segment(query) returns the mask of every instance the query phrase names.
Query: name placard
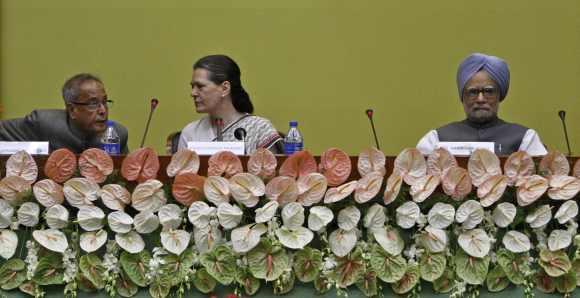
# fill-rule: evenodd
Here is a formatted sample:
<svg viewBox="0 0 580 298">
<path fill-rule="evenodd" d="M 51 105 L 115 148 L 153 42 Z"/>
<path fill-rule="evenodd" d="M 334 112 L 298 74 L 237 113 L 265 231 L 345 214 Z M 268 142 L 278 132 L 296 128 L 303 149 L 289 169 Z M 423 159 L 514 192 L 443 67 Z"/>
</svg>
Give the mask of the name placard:
<svg viewBox="0 0 580 298">
<path fill-rule="evenodd" d="M 30 154 L 39 155 L 49 155 L 49 142 L 12 142 L 0 141 L 0 154 L 5 154 L 10 155 L 23 150 Z"/>
<path fill-rule="evenodd" d="M 443 148 L 449 151 L 451 154 L 461 156 L 469 156 L 477 149 L 486 149 L 494 153 L 494 148 L 495 142 L 439 142 L 436 148 Z"/>
<path fill-rule="evenodd" d="M 211 155 L 217 152 L 222 151 L 229 151 L 237 155 L 245 155 L 245 147 L 244 142 L 188 142 L 187 144 L 188 149 L 193 150 L 199 155 Z"/>
</svg>

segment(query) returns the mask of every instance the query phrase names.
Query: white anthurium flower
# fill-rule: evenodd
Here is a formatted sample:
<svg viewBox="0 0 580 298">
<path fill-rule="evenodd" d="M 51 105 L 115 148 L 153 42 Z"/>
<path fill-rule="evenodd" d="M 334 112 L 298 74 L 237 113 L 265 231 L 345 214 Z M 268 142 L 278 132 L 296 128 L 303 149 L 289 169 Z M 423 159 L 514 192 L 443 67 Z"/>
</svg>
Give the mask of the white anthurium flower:
<svg viewBox="0 0 580 298">
<path fill-rule="evenodd" d="M 569 231 L 565 230 L 557 229 L 558 230 L 553 230 L 550 234 L 548 238 L 548 247 L 550 251 L 555 251 L 567 248 L 568 247 L 572 244 L 572 235 Z"/>
<path fill-rule="evenodd" d="M 164 230 L 173 230 L 178 229 L 182 222 L 182 210 L 178 205 L 174 204 L 168 204 L 161 207 L 158 213 L 159 220 L 161 225 L 162 225 Z"/>
<path fill-rule="evenodd" d="M 131 203 L 133 208 L 139 211 L 146 211 L 157 212 L 162 206 L 166 204 L 167 200 L 165 193 L 163 189 L 163 183 L 159 181 L 154 179 L 150 179 L 136 186 L 132 194 L 131 199 Z"/>
<path fill-rule="evenodd" d="M 345 208 L 340 211 L 337 217 L 338 227 L 346 231 L 352 230 L 352 229 L 356 228 L 359 221 L 361 217 L 361 212 L 354 206 L 350 206 Z"/>
<path fill-rule="evenodd" d="M 275 233 L 279 240 L 282 245 L 288 248 L 293 249 L 303 249 L 306 245 L 312 241 L 313 237 L 313 232 L 308 229 L 304 227 L 298 227 L 297 229 L 291 230 L 286 227 L 281 228 L 276 230 Z"/>
<path fill-rule="evenodd" d="M 72 206 L 77 208 L 88 205 L 93 205 L 93 201 L 96 201 L 100 196 L 101 191 L 99 186 L 97 183 L 85 178 L 72 178 L 65 182 L 63 188 L 64 195 L 68 203 Z"/>
<path fill-rule="evenodd" d="M 109 214 L 107 218 L 108 220 L 108 224 L 111 230 L 116 233 L 127 233 L 132 230 L 132 226 L 134 222 L 133 218 L 128 214 L 122 211 L 114 211 Z"/>
<path fill-rule="evenodd" d="M 508 202 L 504 202 L 497 205 L 493 212 L 492 217 L 495 225 L 501 228 L 504 228 L 511 224 L 515 218 L 517 211 L 517 207 L 513 204 Z"/>
<path fill-rule="evenodd" d="M 95 252 L 104 245 L 107 241 L 107 232 L 102 229 L 98 231 L 86 232 L 80 235 L 80 245 L 81 249 L 88 253 Z"/>
<path fill-rule="evenodd" d="M 461 205 L 457 210 L 456 215 L 456 222 L 461 223 L 464 229 L 471 229 L 475 228 L 478 224 L 482 222 L 484 217 L 484 212 L 483 208 L 480 203 L 474 200 L 468 200 Z"/>
<path fill-rule="evenodd" d="M 142 237 L 138 233 L 134 231 L 129 232 L 124 234 L 116 234 L 115 239 L 116 243 L 123 249 L 129 253 L 135 254 L 141 252 L 145 248 L 145 244 Z"/>
<path fill-rule="evenodd" d="M 40 245 L 49 250 L 55 252 L 62 253 L 66 250 L 68 246 L 68 242 L 66 237 L 64 233 L 58 230 L 54 229 L 48 229 L 46 230 L 36 230 L 32 232 L 33 237 Z"/>
<path fill-rule="evenodd" d="M 12 220 L 12 216 L 14 215 L 14 210 L 12 206 L 6 201 L 4 199 L 0 199 L 0 229 L 8 228 L 11 224 Z"/>
<path fill-rule="evenodd" d="M 159 218 L 153 212 L 149 211 L 144 211 L 134 216 L 134 226 L 136 231 L 141 234 L 147 234 L 152 232 L 156 230 L 159 226 Z"/>
<path fill-rule="evenodd" d="M 526 216 L 525 222 L 529 224 L 531 228 L 539 228 L 545 226 L 552 218 L 552 214 L 551 207 L 547 204 L 540 206 Z"/>
<path fill-rule="evenodd" d="M 455 210 L 453 206 L 449 204 L 438 202 L 431 209 L 428 213 L 427 218 L 429 225 L 435 228 L 441 229 L 445 229 L 454 222 L 455 216 Z"/>
<path fill-rule="evenodd" d="M 364 227 L 371 231 L 375 229 L 381 229 L 384 227 L 386 220 L 385 208 L 379 204 L 375 203 L 368 209 L 363 221 Z"/>
<path fill-rule="evenodd" d="M 216 207 L 210 207 L 207 203 L 200 201 L 196 201 L 191 204 L 188 210 L 188 216 L 189 220 L 195 227 L 199 228 L 203 228 L 209 224 L 211 217 L 215 215 L 216 211 Z"/>
<path fill-rule="evenodd" d="M 223 235 L 221 230 L 217 226 L 211 225 L 207 225 L 202 228 L 198 228 L 194 226 L 194 241 L 197 249 L 200 253 L 204 253 L 211 250 L 222 242 Z"/>
<path fill-rule="evenodd" d="M 568 200 L 562 204 L 556 213 L 554 217 L 560 224 L 564 224 L 570 220 L 574 219 L 578 214 L 579 210 L 578 205 L 575 200 Z"/>
<path fill-rule="evenodd" d="M 62 186 L 54 181 L 50 179 L 44 179 L 34 184 L 33 188 L 33 192 L 35 197 L 38 202 L 46 208 L 48 208 L 56 204 L 62 204 L 64 200 L 64 195 Z"/>
<path fill-rule="evenodd" d="M 258 177 L 252 174 L 248 173 L 239 173 L 230 178 L 229 183 L 230 190 L 233 197 L 237 202 L 246 206 L 247 207 L 252 207 L 256 206 L 259 201 L 259 197 L 265 195 L 265 186 L 263 181 Z"/>
<path fill-rule="evenodd" d="M 276 201 L 268 201 L 265 205 L 260 208 L 257 208 L 255 212 L 255 222 L 258 223 L 264 223 L 269 221 L 276 213 L 278 206 L 279 208 L 279 203 Z"/>
<path fill-rule="evenodd" d="M 394 256 L 398 255 L 402 253 L 404 249 L 404 242 L 397 228 L 391 227 L 384 227 L 381 229 L 377 229 L 372 231 L 374 237 L 377 242 L 386 252 Z"/>
<path fill-rule="evenodd" d="M 529 251 L 531 248 L 531 243 L 529 237 L 523 233 L 513 230 L 508 232 L 503 236 L 502 242 L 506 249 L 514 253 L 521 253 Z"/>
<path fill-rule="evenodd" d="M 69 211 L 63 206 L 59 204 L 56 204 L 47 209 L 45 215 L 45 220 L 48 226 L 53 229 L 60 229 L 64 228 L 68 225 L 69 217 Z"/>
<path fill-rule="evenodd" d="M 220 176 L 208 176 L 205 181 L 203 189 L 206 199 L 218 207 L 222 203 L 229 203 L 231 194 L 229 185 L 229 181 L 225 178 Z"/>
<path fill-rule="evenodd" d="M 420 209 L 416 202 L 411 201 L 407 201 L 400 206 L 396 210 L 396 221 L 399 226 L 404 229 L 408 229 L 413 227 L 418 219 L 420 215 Z"/>
<path fill-rule="evenodd" d="M 290 229 L 296 229 L 302 226 L 305 220 L 304 207 L 300 203 L 296 202 L 291 202 L 284 206 L 281 213 L 282 217 L 283 225 Z"/>
<path fill-rule="evenodd" d="M 0 256 L 6 260 L 10 259 L 15 253 L 17 248 L 18 242 L 18 237 L 16 233 L 11 230 L 7 229 L 0 229 Z"/>
<path fill-rule="evenodd" d="M 436 228 L 431 226 L 427 226 L 422 234 L 420 239 L 422 244 L 426 248 L 431 252 L 436 253 L 443 252 L 447 246 L 448 240 L 447 234 L 444 230 Z"/>
<path fill-rule="evenodd" d="M 228 203 L 223 203 L 218 206 L 217 213 L 220 225 L 226 229 L 231 229 L 237 227 L 242 220 L 243 212 L 237 205 L 231 205 Z"/>
<path fill-rule="evenodd" d="M 245 253 L 249 251 L 255 247 L 259 244 L 261 235 L 267 232 L 267 227 L 263 224 L 249 224 L 232 230 L 231 235 L 233 250 L 238 253 Z"/>
<path fill-rule="evenodd" d="M 101 229 L 104 225 L 103 220 L 105 216 L 104 212 L 98 207 L 94 206 L 81 206 L 77 214 L 77 219 L 80 226 L 86 231 L 95 231 Z"/>
<path fill-rule="evenodd" d="M 329 245 L 331 250 L 335 255 L 339 257 L 343 257 L 352 251 L 356 245 L 357 239 L 357 230 L 353 229 L 348 231 L 343 230 L 339 228 L 331 233 L 329 236 Z"/>
<path fill-rule="evenodd" d="M 334 216 L 332 210 L 325 206 L 317 206 L 310 208 L 310 211 L 308 219 L 308 228 L 313 231 L 319 231 L 325 227 L 333 220 Z"/>
<path fill-rule="evenodd" d="M 161 238 L 161 242 L 164 248 L 168 251 L 174 254 L 179 255 L 187 249 L 191 236 L 189 233 L 184 230 L 171 230 L 165 231 L 160 234 Z"/>
<path fill-rule="evenodd" d="M 489 237 L 483 229 L 477 228 L 479 229 L 474 229 L 461 233 L 458 238 L 458 243 L 463 250 L 468 254 L 473 257 L 482 258 L 488 254 L 490 250 L 491 246 L 491 241 Z"/>
<path fill-rule="evenodd" d="M 106 207 L 112 210 L 123 211 L 126 205 L 131 204 L 131 196 L 128 190 L 124 187 L 120 185 L 116 184 L 109 184 L 102 187 L 101 196 L 102 201 Z"/>
<path fill-rule="evenodd" d="M 28 227 L 33 227 L 37 225 L 39 221 L 40 208 L 38 204 L 33 202 L 24 202 L 17 211 L 17 215 L 18 221 L 21 225 Z"/>
</svg>

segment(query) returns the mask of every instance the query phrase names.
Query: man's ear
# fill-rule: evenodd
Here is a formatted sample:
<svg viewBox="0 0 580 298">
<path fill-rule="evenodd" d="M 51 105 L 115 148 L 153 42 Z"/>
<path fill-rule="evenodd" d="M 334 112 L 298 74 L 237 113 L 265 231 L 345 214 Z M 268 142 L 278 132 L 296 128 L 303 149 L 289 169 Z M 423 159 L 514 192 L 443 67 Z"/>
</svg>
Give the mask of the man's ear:
<svg viewBox="0 0 580 298">
<path fill-rule="evenodd" d="M 76 119 L 76 116 L 74 112 L 75 110 L 74 106 L 71 104 L 66 104 L 66 110 L 69 118 L 72 119 Z"/>
<path fill-rule="evenodd" d="M 230 94 L 231 94 L 231 85 L 229 81 L 225 81 L 221 83 L 222 91 L 222 98 Z"/>
</svg>

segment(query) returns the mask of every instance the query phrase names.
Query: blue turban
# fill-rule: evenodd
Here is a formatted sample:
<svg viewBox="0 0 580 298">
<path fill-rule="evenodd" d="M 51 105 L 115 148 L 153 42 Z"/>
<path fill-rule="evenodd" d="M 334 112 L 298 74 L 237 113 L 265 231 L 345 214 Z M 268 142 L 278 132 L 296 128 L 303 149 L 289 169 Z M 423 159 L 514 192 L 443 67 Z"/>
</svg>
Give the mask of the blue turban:
<svg viewBox="0 0 580 298">
<path fill-rule="evenodd" d="M 457 84 L 460 98 L 462 99 L 463 91 L 466 83 L 478 72 L 482 70 L 486 71 L 499 87 L 500 97 L 501 102 L 507 94 L 509 88 L 510 76 L 508 65 L 504 60 L 500 58 L 479 53 L 474 53 L 467 57 L 460 65 L 457 72 Z"/>
</svg>

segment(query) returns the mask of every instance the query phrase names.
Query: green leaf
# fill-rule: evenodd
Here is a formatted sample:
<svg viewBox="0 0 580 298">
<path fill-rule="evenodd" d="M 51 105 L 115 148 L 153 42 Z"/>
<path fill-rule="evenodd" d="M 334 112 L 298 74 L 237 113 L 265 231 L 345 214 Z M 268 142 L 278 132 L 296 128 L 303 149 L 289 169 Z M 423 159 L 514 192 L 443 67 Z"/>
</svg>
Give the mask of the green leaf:
<svg viewBox="0 0 580 298">
<path fill-rule="evenodd" d="M 162 278 L 158 278 L 151 283 L 149 287 L 149 291 L 150 295 L 154 298 L 163 298 L 168 296 L 171 288 L 171 281 L 164 277 L 160 277 Z"/>
<path fill-rule="evenodd" d="M 406 271 L 403 277 L 399 280 L 391 285 L 392 290 L 397 294 L 404 294 L 408 292 L 414 288 L 418 284 L 420 280 L 420 272 L 418 264 L 414 264 L 408 266 Z"/>
<path fill-rule="evenodd" d="M 522 284 L 525 280 L 525 273 L 530 270 L 529 263 L 529 253 L 522 253 L 516 254 L 509 251 L 505 249 L 500 249 L 497 253 L 497 258 L 498 264 L 502 267 L 503 271 L 509 280 L 516 285 Z"/>
<path fill-rule="evenodd" d="M 77 279 L 76 281 L 79 289 L 84 292 L 94 292 L 97 290 L 94 284 L 90 281 L 82 274 L 77 274 Z"/>
<path fill-rule="evenodd" d="M 58 285 L 64 283 L 63 278 L 63 269 L 62 260 L 63 259 L 59 258 L 60 254 L 48 254 L 44 257 L 41 257 L 38 263 L 36 270 L 32 279 L 35 282 L 39 285 Z"/>
<path fill-rule="evenodd" d="M 289 293 L 294 287 L 295 276 L 293 272 L 291 271 L 285 271 L 273 284 L 273 291 L 274 295 L 283 295 Z"/>
<path fill-rule="evenodd" d="M 549 276 L 553 277 L 557 277 L 561 276 L 565 274 L 570 270 L 572 266 L 569 258 L 567 254 L 562 250 L 552 252 L 547 249 L 540 250 L 540 257 L 539 264 L 545 271 Z"/>
<path fill-rule="evenodd" d="M 486 279 L 486 284 L 489 292 L 499 292 L 503 290 L 509 286 L 510 282 L 505 273 L 501 265 L 495 265 L 489 272 Z"/>
<path fill-rule="evenodd" d="M 88 254 L 80 257 L 79 264 L 79 268 L 81 273 L 98 289 L 103 289 L 105 285 L 105 282 L 103 278 L 105 270 L 99 257 L 94 254 Z"/>
<path fill-rule="evenodd" d="M 573 263 L 572 264 L 572 268 L 576 275 L 576 285 L 579 286 L 580 286 L 580 257 L 579 259 L 575 259 Z"/>
<path fill-rule="evenodd" d="M 437 279 L 433 282 L 433 288 L 435 292 L 440 293 L 447 293 L 451 291 L 454 284 L 455 277 L 455 273 L 452 269 L 447 269 L 443 272 L 442 276 Z"/>
<path fill-rule="evenodd" d="M 297 278 L 304 283 L 312 282 L 318 275 L 322 266 L 322 254 L 318 249 L 307 247 L 302 250 L 297 251 L 294 258 L 293 268 Z"/>
<path fill-rule="evenodd" d="M 536 287 L 541 291 L 545 293 L 552 293 L 554 292 L 556 288 L 556 284 L 555 279 L 548 275 L 546 273 L 544 270 L 539 270 L 538 274 L 536 276 Z"/>
<path fill-rule="evenodd" d="M 392 283 L 397 281 L 401 279 L 404 275 L 407 268 L 407 264 L 405 259 L 400 255 L 395 256 L 391 255 L 385 251 L 381 247 L 377 245 L 373 245 L 371 249 L 371 255 L 370 266 L 373 271 L 377 272 L 379 278 L 383 281 L 388 283 Z"/>
<path fill-rule="evenodd" d="M 442 275 L 445 270 L 447 262 L 445 253 L 423 253 L 419 261 L 420 266 L 421 278 L 427 281 L 432 282 L 437 279 Z"/>
<path fill-rule="evenodd" d="M 234 280 L 236 267 L 236 261 L 235 256 L 232 250 L 228 247 L 224 245 L 220 245 L 216 247 L 216 248 L 205 253 L 200 257 L 200 263 L 206 268 L 207 272 L 221 284 L 224 285 L 228 285 Z"/>
<path fill-rule="evenodd" d="M 258 245 L 247 254 L 250 272 L 258 279 L 263 279 L 267 281 L 272 281 L 278 279 L 285 269 L 289 268 L 289 257 L 283 248 L 278 245 L 272 245 L 268 239 L 262 239 Z"/>
<path fill-rule="evenodd" d="M 557 291 L 563 294 L 565 293 L 569 293 L 573 292 L 576 288 L 576 275 L 574 271 L 570 270 L 569 272 L 560 277 L 556 278 L 556 287 Z"/>
<path fill-rule="evenodd" d="M 23 283 L 19 286 L 19 290 L 23 293 L 27 294 L 31 296 L 35 296 L 35 292 L 36 284 L 32 281 L 28 281 Z"/>
<path fill-rule="evenodd" d="M 209 274 L 205 268 L 200 268 L 200 269 L 196 271 L 194 280 L 193 281 L 195 287 L 201 292 L 205 294 L 207 294 L 213 291 L 216 285 L 216 280 Z"/>
<path fill-rule="evenodd" d="M 0 286 L 2 290 L 11 290 L 19 287 L 26 279 L 26 264 L 22 260 L 13 258 L 9 260 L 3 264 L 0 268 Z"/>
<path fill-rule="evenodd" d="M 337 258 L 337 265 L 334 270 L 333 273 L 338 286 L 342 288 L 345 288 L 356 283 L 363 277 L 366 270 L 365 262 L 362 257 L 362 253 L 361 249 L 357 247 L 350 253 L 345 256 L 346 257 Z"/>
<path fill-rule="evenodd" d="M 120 257 L 120 263 L 122 268 L 125 272 L 128 278 L 139 287 L 146 287 L 148 283 L 146 276 L 147 271 L 148 273 L 148 265 L 151 257 L 148 251 L 144 250 L 141 252 L 136 254 L 132 254 L 122 250 Z"/>
<path fill-rule="evenodd" d="M 252 276 L 250 272 L 242 269 L 243 270 L 237 270 L 236 275 L 236 282 L 244 287 L 244 290 L 247 295 L 254 295 L 259 289 L 261 285 L 260 280 Z"/>
<path fill-rule="evenodd" d="M 479 285 L 483 284 L 486 278 L 488 270 L 490 259 L 489 255 L 482 258 L 477 258 L 467 255 L 462 249 L 458 249 L 455 258 L 456 274 L 466 282 L 473 285 Z"/>
<path fill-rule="evenodd" d="M 189 249 L 189 250 L 184 251 L 181 255 L 169 254 L 162 256 L 161 258 L 164 264 L 160 266 L 164 274 L 167 274 L 168 279 L 171 280 L 171 285 L 175 286 L 181 282 L 189 272 L 189 269 L 193 266 L 194 260 L 193 251 Z"/>
<path fill-rule="evenodd" d="M 122 269 L 116 281 L 115 286 L 117 294 L 122 297 L 131 297 L 137 294 L 138 290 L 138 288 L 136 284 L 131 281 L 123 270 Z"/>
<path fill-rule="evenodd" d="M 314 280 L 314 286 L 317 294 L 323 294 L 329 291 L 331 287 L 327 278 L 321 274 Z"/>
<path fill-rule="evenodd" d="M 377 276 L 376 272 L 372 271 L 368 271 L 356 284 L 357 287 L 365 296 L 370 297 L 378 295 L 377 282 Z"/>
</svg>

